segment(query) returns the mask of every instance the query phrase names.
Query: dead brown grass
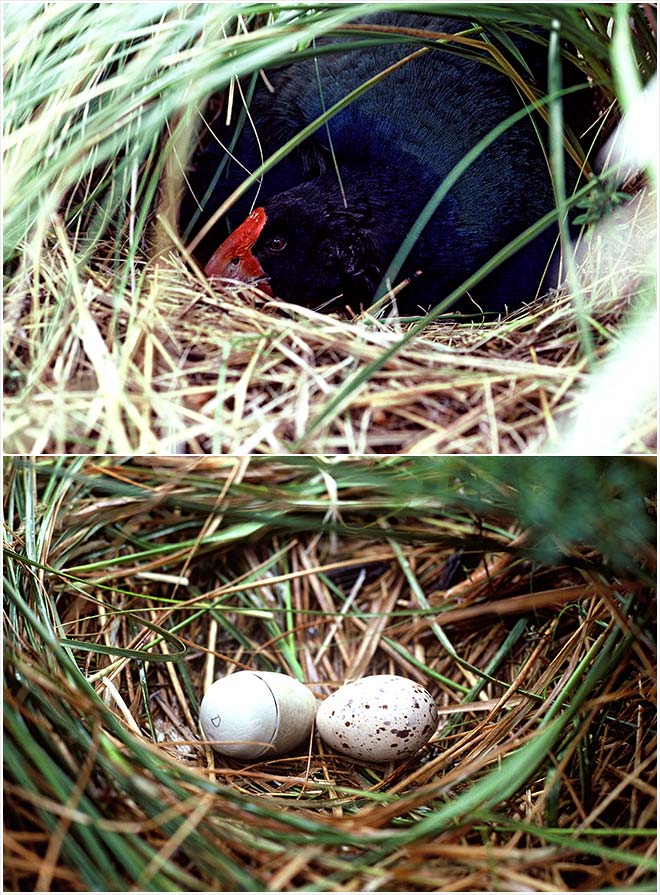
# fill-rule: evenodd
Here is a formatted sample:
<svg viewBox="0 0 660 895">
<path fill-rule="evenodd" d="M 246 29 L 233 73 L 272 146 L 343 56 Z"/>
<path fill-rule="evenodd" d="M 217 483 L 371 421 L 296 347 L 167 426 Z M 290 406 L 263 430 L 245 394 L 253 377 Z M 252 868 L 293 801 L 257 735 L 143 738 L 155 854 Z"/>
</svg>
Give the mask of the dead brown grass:
<svg viewBox="0 0 660 895">
<path fill-rule="evenodd" d="M 445 319 L 429 325 L 422 335 L 407 344 L 362 382 L 361 373 L 405 334 L 408 324 L 365 318 L 353 321 L 274 301 L 246 288 L 214 293 L 173 257 L 156 268 L 134 270 L 141 287 L 116 296 L 116 278 L 110 273 L 78 272 L 70 252 L 55 250 L 35 287 L 32 276 L 17 277 L 6 298 L 6 356 L 5 450 L 12 453 L 66 452 L 243 453 L 400 453 L 404 454 L 537 452 L 550 449 L 575 416 L 590 378 L 579 338 L 572 305 L 566 293 L 534 304 L 502 320 L 474 323 Z M 613 296 L 605 289 L 590 312 L 599 360 L 608 355 L 626 324 L 635 287 Z M 652 453 L 656 444 L 655 402 L 651 398 L 617 445 L 621 452 Z M 357 381 L 340 405 L 326 412 L 335 393 L 355 376 Z"/>
</svg>

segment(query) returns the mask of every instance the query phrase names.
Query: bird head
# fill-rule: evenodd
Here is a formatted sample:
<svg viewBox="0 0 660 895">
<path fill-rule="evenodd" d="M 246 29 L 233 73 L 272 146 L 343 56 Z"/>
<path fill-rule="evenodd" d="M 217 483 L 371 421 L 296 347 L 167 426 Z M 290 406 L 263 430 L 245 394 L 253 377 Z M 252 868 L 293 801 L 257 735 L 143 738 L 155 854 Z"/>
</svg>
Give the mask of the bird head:
<svg viewBox="0 0 660 895">
<path fill-rule="evenodd" d="M 371 299 L 378 283 L 383 261 L 373 234 L 367 207 L 345 209 L 342 199 L 328 202 L 326 193 L 321 200 L 311 183 L 276 195 L 265 203 L 265 207 L 255 209 L 246 219 L 219 247 L 206 265 L 205 272 L 209 277 L 231 278 L 259 285 L 262 290 L 290 302 L 326 310 L 347 305 L 354 307 Z"/>
</svg>

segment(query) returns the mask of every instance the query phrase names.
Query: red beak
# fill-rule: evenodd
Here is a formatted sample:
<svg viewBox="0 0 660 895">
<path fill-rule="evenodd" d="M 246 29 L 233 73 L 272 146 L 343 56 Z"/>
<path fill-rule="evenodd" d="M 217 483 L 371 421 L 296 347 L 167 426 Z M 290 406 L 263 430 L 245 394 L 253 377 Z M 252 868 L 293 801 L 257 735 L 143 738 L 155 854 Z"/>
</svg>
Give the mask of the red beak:
<svg viewBox="0 0 660 895">
<path fill-rule="evenodd" d="M 261 290 L 267 294 L 272 295 L 267 276 L 260 264 L 251 251 L 268 219 L 264 209 L 260 207 L 253 210 L 241 225 L 233 231 L 214 253 L 208 262 L 204 270 L 207 277 L 219 277 L 238 280 L 245 283 L 257 284 Z"/>
</svg>

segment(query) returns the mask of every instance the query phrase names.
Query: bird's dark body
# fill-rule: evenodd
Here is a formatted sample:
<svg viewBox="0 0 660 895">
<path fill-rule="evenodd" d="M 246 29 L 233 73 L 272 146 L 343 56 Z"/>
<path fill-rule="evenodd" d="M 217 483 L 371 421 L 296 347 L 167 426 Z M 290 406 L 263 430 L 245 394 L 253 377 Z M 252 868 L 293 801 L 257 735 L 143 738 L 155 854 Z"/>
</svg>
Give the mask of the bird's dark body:
<svg viewBox="0 0 660 895">
<path fill-rule="evenodd" d="M 391 73 L 336 116 L 324 126 L 264 177 L 260 190 L 251 189 L 231 213 L 231 226 L 238 225 L 253 204 L 263 205 L 269 219 L 254 249 L 276 296 L 316 307 L 340 295 L 338 305 L 368 305 L 387 267 L 425 204 L 451 169 L 500 122 L 522 108 L 524 101 L 507 78 L 477 60 L 434 49 Z M 527 116 L 503 134 L 478 157 L 444 199 L 413 248 L 399 277 L 421 270 L 424 274 L 400 294 L 399 307 L 405 313 L 437 304 L 511 240 L 554 207 L 554 194 L 543 145 L 541 120 L 536 117 L 537 131 Z M 268 73 L 275 94 L 258 85 L 250 109 L 265 158 L 357 86 L 419 47 L 403 43 L 311 58 Z M 514 307 L 537 294 L 556 239 L 556 227 L 549 228 L 471 292 L 483 309 Z M 436 32 L 461 30 L 463 23 L 434 16 L 390 13 L 374 16 L 366 21 L 419 28 Z M 190 178 L 197 195 L 203 194 L 225 153 L 213 139 L 197 157 Z M 244 171 L 231 162 L 205 207 L 203 222 L 245 177 Z M 245 124 L 234 153 L 250 171 L 260 165 L 261 157 L 251 126 Z M 526 40 L 527 57 L 541 73 L 545 70 L 546 50 Z M 220 228 L 200 245 L 200 258 L 204 262 L 228 231 Z M 347 201 L 342 198 L 332 154 L 337 163 Z M 191 212 L 191 202 L 183 202 L 182 220 Z"/>
</svg>

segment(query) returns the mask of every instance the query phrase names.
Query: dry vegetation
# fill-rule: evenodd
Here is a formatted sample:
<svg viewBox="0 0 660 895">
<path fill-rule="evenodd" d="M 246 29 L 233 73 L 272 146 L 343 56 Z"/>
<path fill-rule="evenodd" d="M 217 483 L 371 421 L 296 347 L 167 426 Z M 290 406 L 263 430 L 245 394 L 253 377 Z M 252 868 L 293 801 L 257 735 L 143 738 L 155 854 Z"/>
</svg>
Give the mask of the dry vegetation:
<svg viewBox="0 0 660 895">
<path fill-rule="evenodd" d="M 9 452 L 81 452 L 364 453 L 514 453 L 553 450 L 580 406 L 590 377 L 573 305 L 567 293 L 536 303 L 502 320 L 471 323 L 449 318 L 429 324 L 424 332 L 403 344 L 413 325 L 366 317 L 355 321 L 273 301 L 247 289 L 214 293 L 172 256 L 158 267 L 135 270 L 142 287 L 133 300 L 129 289 L 117 304 L 112 272 L 75 271 L 63 252 L 54 251 L 41 271 L 45 285 L 34 290 L 27 276 L 6 296 L 8 393 L 5 400 L 5 446 Z M 634 277 L 624 292 L 601 291 L 589 313 L 599 360 L 611 354 L 624 331 L 629 337 L 648 326 L 630 322 L 630 308 L 639 284 Z M 614 449 L 623 452 L 653 452 L 656 444 L 655 396 L 652 388 L 633 420 L 615 440 Z M 63 282 L 67 282 L 67 299 L 58 303 L 49 288 L 61 296 Z M 645 388 L 642 371 L 638 388 Z"/>
<path fill-rule="evenodd" d="M 655 888 L 656 655 L 652 636 L 654 556 L 646 537 L 615 572 L 593 547 L 567 540 L 551 562 L 538 561 L 536 537 L 502 509 L 515 488 L 500 477 L 503 468 L 471 461 L 434 460 L 436 472 L 414 460 L 324 462 L 304 458 L 276 461 L 213 459 L 118 461 L 70 458 L 9 466 L 7 582 L 5 884 L 9 889 L 356 891 L 588 891 Z M 346 679 L 369 673 L 398 673 L 419 681 L 433 693 L 441 712 L 438 735 L 419 755 L 401 764 L 367 766 L 332 753 L 316 738 L 296 755 L 248 763 L 222 758 L 199 742 L 197 706 L 206 685 L 217 676 L 244 667 L 286 671 L 301 678 L 323 697 Z M 477 515 L 443 503 L 443 473 L 464 475 L 464 485 L 490 482 L 504 502 Z M 624 550 L 637 523 L 629 516 L 603 532 Z M 614 508 L 603 480 L 603 492 L 579 495 L 604 519 Z M 464 566 L 453 580 L 447 574 L 460 544 Z M 624 498 L 624 467 L 617 466 L 615 492 Z M 643 516 L 654 511 L 650 493 Z"/>
</svg>

